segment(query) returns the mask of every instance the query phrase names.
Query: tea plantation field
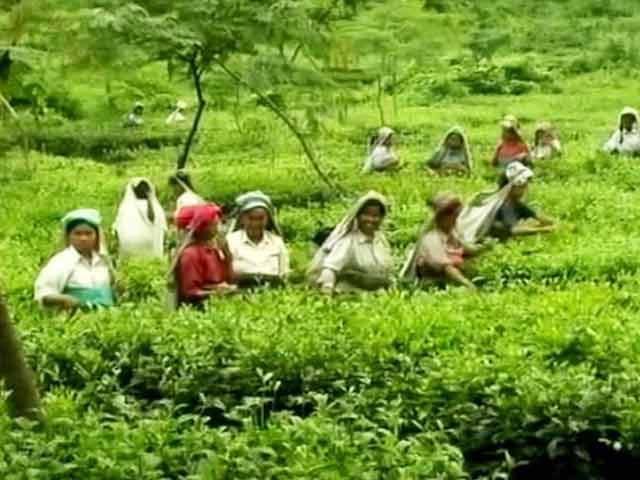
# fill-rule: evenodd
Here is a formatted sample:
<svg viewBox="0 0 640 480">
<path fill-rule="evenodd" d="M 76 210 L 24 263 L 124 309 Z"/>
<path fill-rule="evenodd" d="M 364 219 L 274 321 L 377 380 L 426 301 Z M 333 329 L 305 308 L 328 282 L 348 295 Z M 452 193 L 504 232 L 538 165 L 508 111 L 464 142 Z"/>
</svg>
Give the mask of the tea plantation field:
<svg viewBox="0 0 640 480">
<path fill-rule="evenodd" d="M 217 300 L 206 313 L 187 311 L 168 313 L 164 306 L 164 264 L 118 264 L 123 303 L 111 311 L 66 316 L 41 313 L 31 300 L 33 281 L 40 267 L 59 245 L 59 218 L 70 208 L 97 206 L 111 224 L 124 183 L 133 175 L 151 176 L 170 205 L 166 180 L 177 152 L 172 146 L 161 150 L 137 150 L 133 161 L 113 164 L 32 152 L 27 163 L 18 150 L 7 153 L 0 176 L 0 274 L 29 359 L 36 372 L 48 421 L 42 426 L 0 415 L 0 469 L 3 479 L 141 478 L 236 479 L 412 479 L 517 478 L 626 478 L 619 473 L 640 463 L 640 259 L 638 189 L 640 170 L 636 160 L 603 157 L 597 150 L 614 125 L 620 107 L 640 100 L 640 89 L 613 75 L 596 74 L 563 83 L 563 93 L 454 98 L 428 107 L 404 106 L 392 123 L 400 135 L 399 153 L 409 165 L 399 174 L 362 177 L 359 173 L 366 134 L 376 122 L 375 110 L 365 105 L 352 112 L 348 125 L 327 119 L 326 130 L 315 143 L 323 164 L 349 193 L 346 198 L 324 188 L 307 165 L 297 145 L 280 124 L 266 113 L 255 112 L 253 136 L 236 132 L 226 111 L 211 112 L 190 168 L 202 193 L 214 201 L 229 202 L 240 192 L 258 188 L 274 196 L 297 272 L 288 288 Z M 557 233 L 503 243 L 472 265 L 480 291 L 396 289 L 357 297 L 325 298 L 300 281 L 312 251 L 310 238 L 317 227 L 334 223 L 357 194 L 373 188 L 387 194 L 394 203 L 386 227 L 399 267 L 425 216 L 425 202 L 433 193 L 447 189 L 465 196 L 493 186 L 493 173 L 485 166 L 498 135 L 497 122 L 508 111 L 519 115 L 529 136 L 537 120 L 553 119 L 565 144 L 566 157 L 537 168 L 529 200 L 562 222 Z M 469 132 L 478 167 L 472 178 L 438 178 L 425 175 L 418 166 L 451 124 L 463 124 Z"/>
</svg>

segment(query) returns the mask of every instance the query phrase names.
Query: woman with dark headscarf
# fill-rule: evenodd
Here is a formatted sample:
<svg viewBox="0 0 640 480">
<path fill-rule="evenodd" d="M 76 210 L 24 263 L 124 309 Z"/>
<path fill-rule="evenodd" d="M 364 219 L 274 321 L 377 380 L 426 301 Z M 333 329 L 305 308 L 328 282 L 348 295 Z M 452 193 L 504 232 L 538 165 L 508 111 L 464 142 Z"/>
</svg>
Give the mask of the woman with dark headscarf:
<svg viewBox="0 0 640 480">
<path fill-rule="evenodd" d="M 106 253 L 106 248 L 101 229 L 101 217 L 98 211 L 91 209 L 80 209 L 68 213 L 62 220 L 66 248 L 51 258 L 39 275 L 35 284 L 35 298 L 41 305 L 70 310 L 80 307 L 90 308 L 95 307 L 111 307 L 114 303 L 114 296 L 112 284 L 114 279 Z"/>
<path fill-rule="evenodd" d="M 220 295 L 235 290 L 235 286 L 230 284 L 233 277 L 231 256 L 225 241 L 218 236 L 218 225 L 221 218 L 221 210 L 216 204 L 206 204 L 182 208 L 178 213 L 176 220 L 177 227 L 187 232 L 183 244 L 178 251 L 171 269 L 171 274 L 175 276 L 178 305 L 191 305 L 202 309 L 207 299 L 213 295 Z"/>
<path fill-rule="evenodd" d="M 455 234 L 456 223 L 463 206 L 462 201 L 456 196 L 449 194 L 438 194 L 431 203 L 434 214 L 433 218 L 421 235 L 416 245 L 409 256 L 401 274 L 405 278 L 426 281 L 452 281 L 471 289 L 475 289 L 474 285 L 464 274 L 462 269 L 466 256 L 474 255 L 480 251 L 481 247 L 469 246 L 460 242 Z"/>
<path fill-rule="evenodd" d="M 280 283 L 290 271 L 289 254 L 282 238 L 274 207 L 269 197 L 260 191 L 254 191 L 239 196 L 236 200 L 236 218 L 230 232 L 227 236 L 227 240 L 233 259 L 233 269 L 236 281 L 239 286 L 253 286 L 265 283 Z"/>
<path fill-rule="evenodd" d="M 393 261 L 389 245 L 381 229 L 382 223 L 389 209 L 387 201 L 383 196 L 375 192 L 369 192 L 355 203 L 321 246 L 314 257 L 308 272 L 311 282 L 320 287 L 325 293 L 374 290 L 390 286 Z"/>
</svg>

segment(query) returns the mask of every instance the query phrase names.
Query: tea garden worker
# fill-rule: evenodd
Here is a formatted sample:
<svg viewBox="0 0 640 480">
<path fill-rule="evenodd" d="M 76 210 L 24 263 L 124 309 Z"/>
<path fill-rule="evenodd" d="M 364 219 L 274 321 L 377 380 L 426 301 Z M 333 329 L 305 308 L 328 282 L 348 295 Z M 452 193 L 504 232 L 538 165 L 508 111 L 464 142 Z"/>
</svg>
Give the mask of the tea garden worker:
<svg viewBox="0 0 640 480">
<path fill-rule="evenodd" d="M 225 241 L 218 236 L 218 224 L 221 218 L 221 210 L 215 203 L 185 207 L 180 210 L 176 219 L 176 225 L 187 232 L 182 246 L 178 250 L 170 270 L 170 277 L 174 279 L 177 298 L 177 305 L 190 305 L 201 309 L 211 296 L 229 293 L 235 290 L 236 286 L 231 284 L 233 276 L 232 267 L 232 258 Z"/>
<path fill-rule="evenodd" d="M 495 167 L 499 167 L 503 169 L 510 163 L 516 161 L 526 164 L 530 163 L 530 154 L 529 149 L 520 132 L 520 124 L 516 117 L 512 115 L 506 115 L 501 123 L 502 134 L 491 163 Z"/>
<path fill-rule="evenodd" d="M 376 136 L 371 139 L 369 147 L 370 151 L 368 156 L 365 161 L 363 168 L 363 173 L 370 173 L 376 171 L 381 171 L 399 168 L 399 159 L 393 148 L 394 135 L 395 133 L 391 128 L 385 127 L 381 127 Z"/>
<path fill-rule="evenodd" d="M 71 310 L 78 308 L 111 307 L 114 303 L 114 276 L 106 252 L 105 244 L 101 229 L 101 217 L 98 211 L 91 209 L 80 209 L 68 213 L 63 219 L 65 249 L 53 256 L 40 273 L 35 283 L 35 298 L 42 306 Z"/>
<path fill-rule="evenodd" d="M 375 290 L 391 286 L 393 262 L 389 245 L 381 229 L 382 223 L 389 210 L 387 199 L 375 192 L 369 192 L 358 200 L 349 210 L 346 215 L 323 243 L 313 258 L 308 273 L 311 282 L 321 288 L 325 293 Z"/>
<path fill-rule="evenodd" d="M 127 115 L 123 126 L 130 128 L 134 128 L 142 126 L 144 123 L 142 116 L 144 112 L 144 105 L 140 102 L 136 102 L 133 107 L 131 112 Z"/>
<path fill-rule="evenodd" d="M 157 198 L 153 184 L 146 178 L 134 178 L 128 182 L 123 199 L 120 204 L 113 228 L 118 240 L 119 253 L 121 257 L 149 257 L 162 258 L 164 250 L 164 242 L 167 229 L 167 220 L 163 209 Z"/>
<path fill-rule="evenodd" d="M 562 148 L 561 143 L 551 123 L 547 122 L 541 122 L 536 128 L 534 135 L 534 143 L 531 150 L 531 157 L 533 161 L 546 160 L 555 158 L 562 155 Z"/>
<path fill-rule="evenodd" d="M 528 184 L 534 175 L 531 170 L 519 162 L 511 162 L 498 180 L 498 190 L 487 193 L 481 193 L 471 200 L 459 215 L 456 226 L 456 234 L 459 239 L 466 244 L 476 244 L 489 235 L 504 239 L 511 236 L 550 232 L 556 229 L 555 223 L 550 219 L 534 211 L 523 201 L 528 189 Z"/>
<path fill-rule="evenodd" d="M 438 174 L 458 173 L 469 174 L 472 168 L 473 162 L 467 137 L 461 127 L 455 126 L 446 132 L 438 147 L 425 165 Z"/>
<path fill-rule="evenodd" d="M 275 209 L 270 198 L 260 191 L 253 191 L 240 196 L 236 200 L 237 217 L 227 237 L 228 244 L 233 260 L 233 270 L 236 283 L 240 286 L 256 286 L 264 283 L 275 284 L 281 283 L 290 271 L 290 265 L 289 254 L 284 242 L 276 217 Z"/>
<path fill-rule="evenodd" d="M 175 125 L 173 124 L 184 122 L 185 119 L 184 112 L 187 106 L 185 102 L 179 100 L 176 102 L 175 109 L 167 118 L 164 122 L 168 125 Z"/>
<path fill-rule="evenodd" d="M 409 256 L 401 273 L 401 278 L 431 282 L 447 282 L 451 281 L 464 286 L 472 290 L 476 288 L 473 284 L 464 274 L 462 269 L 466 256 L 474 255 L 481 251 L 483 247 L 465 245 L 455 237 L 455 228 L 457 219 L 463 207 L 462 201 L 457 197 L 451 194 L 439 194 L 431 203 L 434 215 L 432 220 L 420 235 L 416 244 Z"/>
<path fill-rule="evenodd" d="M 611 154 L 620 154 L 630 156 L 635 156 L 640 155 L 640 117 L 637 111 L 630 107 L 625 107 L 619 116 L 617 129 L 603 147 L 604 151 Z"/>
</svg>

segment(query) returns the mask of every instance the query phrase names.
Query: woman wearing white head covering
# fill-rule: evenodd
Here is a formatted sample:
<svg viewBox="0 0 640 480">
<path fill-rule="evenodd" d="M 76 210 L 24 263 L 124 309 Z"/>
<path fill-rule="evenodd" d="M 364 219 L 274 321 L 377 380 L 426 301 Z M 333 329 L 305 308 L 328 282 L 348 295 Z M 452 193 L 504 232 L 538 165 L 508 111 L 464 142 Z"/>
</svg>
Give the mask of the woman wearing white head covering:
<svg viewBox="0 0 640 480">
<path fill-rule="evenodd" d="M 635 156 L 640 154 L 640 117 L 637 110 L 627 106 L 619 115 L 618 126 L 616 130 L 604 146 L 603 150 L 608 153 L 613 154 L 621 154 L 631 156 Z"/>
<path fill-rule="evenodd" d="M 237 283 L 241 286 L 253 286 L 265 283 L 279 283 L 289 274 L 290 270 L 289 254 L 281 235 L 280 229 L 277 221 L 275 209 L 269 197 L 260 191 L 254 191 L 239 196 L 236 200 L 236 217 L 231 227 L 231 231 L 227 236 L 227 241 L 233 260 L 233 270 Z"/>
<path fill-rule="evenodd" d="M 458 126 L 454 126 L 447 131 L 441 141 L 438 147 L 426 164 L 427 167 L 440 174 L 455 173 L 460 173 L 469 174 L 473 166 L 473 161 L 467 136 L 462 128 Z"/>
<path fill-rule="evenodd" d="M 310 281 L 323 289 L 326 293 L 368 290 L 375 290 L 390 286 L 393 261 L 389 245 L 380 227 L 389 209 L 387 199 L 376 192 L 370 192 L 358 200 L 349 210 L 346 215 L 323 243 L 313 258 L 308 273 Z"/>
<path fill-rule="evenodd" d="M 80 209 L 67 213 L 62 221 L 64 233 L 64 249 L 52 257 L 40 273 L 35 283 L 35 298 L 41 305 L 68 310 L 83 308 L 109 307 L 114 304 L 114 275 L 107 254 L 101 227 L 102 219 L 100 213 L 93 209 Z"/>
<path fill-rule="evenodd" d="M 456 223 L 456 233 L 458 238 L 466 244 L 474 244 L 480 241 L 490 233 L 499 237 L 548 232 L 555 229 L 554 221 L 534 211 L 523 202 L 529 181 L 534 175 L 532 171 L 519 162 L 511 162 L 499 179 L 499 190 L 491 193 L 482 193 L 476 196 L 461 212 Z M 536 225 L 529 225 L 523 224 L 523 220 L 534 220 Z"/>
<path fill-rule="evenodd" d="M 177 123 L 183 122 L 185 120 L 184 111 L 186 108 L 186 103 L 182 101 L 177 101 L 176 104 L 175 109 L 167 118 L 165 122 L 167 125 L 171 125 Z"/>
<path fill-rule="evenodd" d="M 399 160 L 392 146 L 393 142 L 394 131 L 390 128 L 386 127 L 381 127 L 378 132 L 377 136 L 373 140 L 370 145 L 370 151 L 363 168 L 363 173 L 369 173 L 375 171 L 382 171 L 398 167 Z"/>
<path fill-rule="evenodd" d="M 167 228 L 167 220 L 163 209 L 157 198 L 153 184 L 147 178 L 134 178 L 128 182 L 123 199 L 119 207 L 116 219 L 113 225 L 113 230 L 117 236 L 119 248 L 119 252 L 122 257 L 151 257 L 162 258 L 164 250 L 164 241 Z"/>
</svg>

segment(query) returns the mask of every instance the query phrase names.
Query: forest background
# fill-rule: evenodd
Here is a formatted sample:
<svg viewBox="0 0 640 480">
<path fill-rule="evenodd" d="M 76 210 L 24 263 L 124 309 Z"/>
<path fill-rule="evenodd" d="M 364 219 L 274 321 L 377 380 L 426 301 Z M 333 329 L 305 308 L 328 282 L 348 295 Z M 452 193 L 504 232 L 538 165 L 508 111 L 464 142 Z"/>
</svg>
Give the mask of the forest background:
<svg viewBox="0 0 640 480">
<path fill-rule="evenodd" d="M 91 0 L 1 0 L 0 5 L 0 153 L 0 280 L 42 393 L 45 425 L 0 415 L 0 471 L 3 479 L 139 478 L 240 479 L 267 478 L 450 479 L 617 478 L 640 462 L 639 339 L 640 209 L 635 202 L 640 176 L 637 160 L 607 157 L 598 152 L 625 105 L 639 106 L 640 15 L 635 0 L 459 0 L 279 0 L 123 1 Z M 244 191 L 260 189 L 274 197 L 297 273 L 288 289 L 219 301 L 206 313 L 167 313 L 164 304 L 166 263 L 119 263 L 122 304 L 112 311 L 66 317 L 43 314 L 32 301 L 32 280 L 59 244 L 59 220 L 65 212 L 84 205 L 99 208 L 110 226 L 126 181 L 134 175 L 151 177 L 168 207 L 172 202 L 166 178 L 185 162 L 203 196 L 225 204 Z M 507 113 L 518 115 L 530 140 L 537 121 L 552 120 L 564 142 L 566 156 L 537 169 L 530 201 L 562 222 L 558 233 L 501 244 L 473 265 L 480 294 L 406 288 L 361 297 L 327 299 L 303 286 L 301 275 L 312 253 L 310 238 L 319 227 L 332 225 L 356 196 L 372 188 L 388 195 L 394 204 L 386 226 L 399 265 L 427 215 L 426 201 L 438 191 L 454 191 L 467 198 L 496 182 L 488 163 L 499 134 L 498 121 Z M 456 123 L 468 131 L 477 167 L 470 178 L 435 178 L 420 168 L 444 132 Z M 360 175 L 368 137 L 383 123 L 398 131 L 398 152 L 407 167 L 395 175 Z M 123 129 L 122 120 L 137 100 L 145 104 L 144 127 Z M 178 99 L 189 104 L 185 125 L 168 127 L 164 121 Z M 191 128 L 199 110 L 202 115 L 196 132 Z"/>
</svg>

